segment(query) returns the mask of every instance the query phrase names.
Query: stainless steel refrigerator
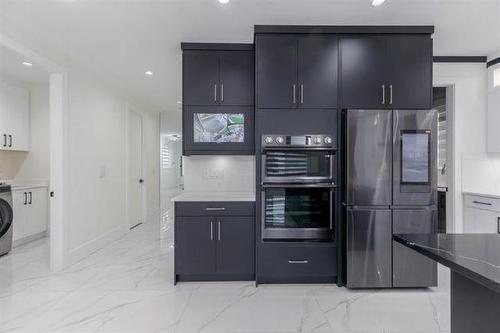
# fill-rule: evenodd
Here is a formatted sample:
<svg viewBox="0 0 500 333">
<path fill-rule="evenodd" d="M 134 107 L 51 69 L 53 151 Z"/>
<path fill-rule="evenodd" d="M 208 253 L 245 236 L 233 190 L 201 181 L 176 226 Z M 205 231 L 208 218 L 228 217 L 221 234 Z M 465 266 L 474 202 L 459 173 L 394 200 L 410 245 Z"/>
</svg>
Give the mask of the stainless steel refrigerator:
<svg viewBox="0 0 500 333">
<path fill-rule="evenodd" d="M 392 235 L 399 233 L 432 233 L 436 231 L 437 215 L 437 166 L 436 162 L 437 148 L 437 117 L 435 111 L 429 110 L 348 110 L 346 114 L 346 178 L 347 234 L 346 238 L 347 258 L 347 288 L 429 287 L 437 285 L 437 265 L 432 261 L 392 241 Z"/>
</svg>

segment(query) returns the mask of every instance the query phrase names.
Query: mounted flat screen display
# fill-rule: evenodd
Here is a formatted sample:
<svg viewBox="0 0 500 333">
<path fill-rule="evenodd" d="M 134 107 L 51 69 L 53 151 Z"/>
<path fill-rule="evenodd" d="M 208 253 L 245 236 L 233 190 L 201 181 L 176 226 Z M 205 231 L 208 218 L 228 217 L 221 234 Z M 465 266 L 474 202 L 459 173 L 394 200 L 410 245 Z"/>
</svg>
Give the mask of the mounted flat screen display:
<svg viewBox="0 0 500 333">
<path fill-rule="evenodd" d="M 430 154 L 431 130 L 403 130 L 401 133 L 401 182 L 408 184 L 429 184 L 430 180 Z"/>
<path fill-rule="evenodd" d="M 196 143 L 244 143 L 245 137 L 245 115 L 242 113 L 194 113 L 193 117 L 194 141 Z"/>
</svg>

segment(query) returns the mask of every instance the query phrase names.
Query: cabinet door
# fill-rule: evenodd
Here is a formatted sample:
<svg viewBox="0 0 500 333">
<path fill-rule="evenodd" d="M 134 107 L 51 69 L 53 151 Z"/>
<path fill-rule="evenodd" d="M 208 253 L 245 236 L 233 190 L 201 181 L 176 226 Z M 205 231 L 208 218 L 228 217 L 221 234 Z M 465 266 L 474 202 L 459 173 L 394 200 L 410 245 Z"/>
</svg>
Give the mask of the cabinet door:
<svg viewBox="0 0 500 333">
<path fill-rule="evenodd" d="M 292 35 L 278 35 L 266 34 L 266 35 L 256 35 L 256 48 L 257 108 L 293 108 L 297 106 L 298 99 L 297 82 L 297 38 Z"/>
<path fill-rule="evenodd" d="M 218 103 L 220 97 L 219 88 L 219 53 L 212 51 L 185 51 L 183 55 L 183 105 L 214 105 Z"/>
<path fill-rule="evenodd" d="M 29 226 L 29 234 L 32 235 L 38 234 L 47 231 L 48 205 L 48 197 L 46 188 L 38 188 L 36 189 L 30 189 L 28 192 Z"/>
<path fill-rule="evenodd" d="M 230 274 L 247 275 L 254 274 L 255 235 L 254 228 L 254 217 L 217 217 L 217 273 Z"/>
<path fill-rule="evenodd" d="M 4 81 L 0 80 L 0 150 L 6 150 L 8 145 L 7 133 L 8 131 L 8 122 L 10 122 L 8 108 L 9 110 L 8 93 L 8 84 Z"/>
<path fill-rule="evenodd" d="M 298 38 L 298 105 L 302 108 L 337 108 L 337 103 L 338 62 L 338 38 L 330 35 L 306 35 Z"/>
<path fill-rule="evenodd" d="M 254 105 L 254 78 L 255 74 L 254 61 L 254 51 L 225 51 L 220 53 L 220 86 L 219 90 L 220 98 L 220 103 L 223 105 L 230 105 L 234 106 L 238 105 L 243 106 L 250 106 Z"/>
<path fill-rule="evenodd" d="M 465 207 L 465 220 L 464 233 L 499 233 L 500 213 L 495 212 L 486 210 L 469 207 Z"/>
<path fill-rule="evenodd" d="M 393 108 L 420 109 L 428 109 L 432 108 L 432 39 L 428 36 L 397 36 L 388 38 L 388 77 L 387 82 L 389 86 L 388 99 L 390 104 Z M 391 86 L 392 88 L 392 101 L 391 98 Z"/>
<path fill-rule="evenodd" d="M 215 235 L 216 231 L 216 225 L 215 217 L 176 217 L 175 226 L 175 266 L 176 274 L 185 275 L 200 275 L 215 274 L 216 239 Z"/>
<path fill-rule="evenodd" d="M 23 191 L 12 191 L 13 201 L 13 240 L 15 241 L 24 238 L 28 236 L 28 220 L 29 210 L 27 204 L 27 192 Z"/>
<path fill-rule="evenodd" d="M 343 38 L 340 43 L 341 65 L 341 96 L 343 108 L 353 109 L 372 108 L 384 108 L 388 107 L 388 102 L 383 93 L 385 84 L 386 44 L 384 39 L 373 37 L 361 37 L 357 38 Z M 386 93 L 389 87 L 385 86 Z"/>
<path fill-rule="evenodd" d="M 25 89 L 25 88 L 12 85 L 9 85 L 8 90 L 9 110 L 8 108 L 9 116 L 9 120 L 7 124 L 8 145 L 10 150 L 25 151 L 29 151 L 30 139 L 30 99 L 29 90 Z"/>
</svg>

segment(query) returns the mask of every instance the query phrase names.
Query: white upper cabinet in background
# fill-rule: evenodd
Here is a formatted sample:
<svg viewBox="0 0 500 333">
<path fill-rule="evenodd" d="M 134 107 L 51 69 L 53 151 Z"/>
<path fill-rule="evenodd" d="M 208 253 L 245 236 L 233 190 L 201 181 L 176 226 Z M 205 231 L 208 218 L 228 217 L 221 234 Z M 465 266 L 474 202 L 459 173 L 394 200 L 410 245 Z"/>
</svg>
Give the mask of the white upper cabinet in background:
<svg viewBox="0 0 500 333">
<path fill-rule="evenodd" d="M 25 151 L 29 151 L 30 147 L 30 94 L 28 89 L 4 81 L 0 81 L 0 150 Z"/>
<path fill-rule="evenodd" d="M 487 153 L 500 153 L 500 132 L 499 128 L 500 120 L 500 65 L 495 65 L 488 69 L 488 111 L 487 120 Z"/>
</svg>

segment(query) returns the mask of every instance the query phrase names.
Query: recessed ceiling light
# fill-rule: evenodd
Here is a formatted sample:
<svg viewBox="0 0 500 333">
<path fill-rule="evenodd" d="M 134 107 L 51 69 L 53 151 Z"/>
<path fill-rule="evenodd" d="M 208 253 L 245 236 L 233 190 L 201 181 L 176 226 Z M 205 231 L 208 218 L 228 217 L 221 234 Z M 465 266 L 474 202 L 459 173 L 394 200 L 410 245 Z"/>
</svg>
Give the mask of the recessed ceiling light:
<svg viewBox="0 0 500 333">
<path fill-rule="evenodd" d="M 217 0 L 220 2 L 218 3 L 225 4 L 229 3 L 229 1 L 231 0 Z"/>
<path fill-rule="evenodd" d="M 153 72 L 149 70 L 145 72 L 145 75 L 152 76 L 153 74 Z"/>
<path fill-rule="evenodd" d="M 34 65 L 32 63 L 28 62 L 22 62 L 22 64 L 28 67 L 32 67 Z"/>
<path fill-rule="evenodd" d="M 378 6 L 382 5 L 385 1 L 386 0 L 372 0 L 372 5 L 374 6 Z"/>
</svg>

